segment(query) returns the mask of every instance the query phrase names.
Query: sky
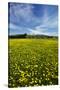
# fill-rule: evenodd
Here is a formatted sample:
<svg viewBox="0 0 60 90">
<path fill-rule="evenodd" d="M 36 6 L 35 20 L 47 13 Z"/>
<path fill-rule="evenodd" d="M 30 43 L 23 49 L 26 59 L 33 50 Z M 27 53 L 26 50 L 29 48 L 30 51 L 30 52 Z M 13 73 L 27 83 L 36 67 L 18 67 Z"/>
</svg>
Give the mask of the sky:
<svg viewBox="0 0 60 90">
<path fill-rule="evenodd" d="M 9 35 L 22 34 L 27 33 L 28 34 L 32 34 L 37 35 L 35 34 L 45 35 L 54 36 L 58 36 L 58 6 L 54 5 L 50 5 L 38 4 L 33 4 L 19 3 L 9 3 L 8 6 L 8 25 Z"/>
</svg>

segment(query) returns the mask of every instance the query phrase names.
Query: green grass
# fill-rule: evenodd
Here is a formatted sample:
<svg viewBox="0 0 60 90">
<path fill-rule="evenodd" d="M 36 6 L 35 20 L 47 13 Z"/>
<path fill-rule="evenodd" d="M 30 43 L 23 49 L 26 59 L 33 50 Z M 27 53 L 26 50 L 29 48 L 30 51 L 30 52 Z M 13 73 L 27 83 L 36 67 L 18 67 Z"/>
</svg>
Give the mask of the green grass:
<svg viewBox="0 0 60 90">
<path fill-rule="evenodd" d="M 57 85 L 58 83 L 58 43 L 57 39 L 9 39 L 9 62 L 8 60 L 9 64 L 9 69 L 8 84 L 9 87 L 18 87 L 33 86 L 49 85 Z"/>
</svg>

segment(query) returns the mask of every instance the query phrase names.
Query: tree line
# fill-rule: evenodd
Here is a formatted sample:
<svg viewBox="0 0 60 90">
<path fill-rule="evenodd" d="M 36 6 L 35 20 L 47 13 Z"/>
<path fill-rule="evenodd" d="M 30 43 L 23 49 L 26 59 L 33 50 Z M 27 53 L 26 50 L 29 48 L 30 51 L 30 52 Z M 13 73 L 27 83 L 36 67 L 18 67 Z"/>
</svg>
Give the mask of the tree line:
<svg viewBox="0 0 60 90">
<path fill-rule="evenodd" d="M 43 35 L 29 35 L 25 33 L 25 34 L 12 35 L 7 36 L 10 38 L 14 38 L 12 39 L 17 38 L 57 38 L 57 36 L 53 36 Z"/>
</svg>

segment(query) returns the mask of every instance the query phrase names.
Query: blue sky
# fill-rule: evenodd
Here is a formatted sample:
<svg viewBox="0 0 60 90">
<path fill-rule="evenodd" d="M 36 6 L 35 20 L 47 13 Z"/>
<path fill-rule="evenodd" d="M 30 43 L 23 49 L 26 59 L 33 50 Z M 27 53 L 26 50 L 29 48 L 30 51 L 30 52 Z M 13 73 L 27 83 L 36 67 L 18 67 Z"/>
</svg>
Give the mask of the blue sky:
<svg viewBox="0 0 60 90">
<path fill-rule="evenodd" d="M 58 34 L 58 6 L 53 5 L 49 5 L 37 4 L 28 4 L 24 3 L 26 4 L 22 3 L 9 3 L 8 6 L 8 20 L 9 18 L 8 23 L 8 27 L 9 33 L 10 35 L 19 34 L 27 33 L 28 34 L 40 34 L 49 35 L 52 36 L 50 35 L 57 36 Z"/>
</svg>

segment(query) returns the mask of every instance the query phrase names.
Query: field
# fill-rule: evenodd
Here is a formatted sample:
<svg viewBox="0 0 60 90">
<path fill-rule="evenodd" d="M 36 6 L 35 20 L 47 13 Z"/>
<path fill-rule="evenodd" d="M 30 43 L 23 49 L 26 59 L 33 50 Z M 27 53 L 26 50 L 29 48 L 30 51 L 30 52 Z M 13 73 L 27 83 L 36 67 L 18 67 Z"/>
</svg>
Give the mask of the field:
<svg viewBox="0 0 60 90">
<path fill-rule="evenodd" d="M 57 85 L 58 83 L 58 43 L 57 39 L 51 39 L 53 38 L 49 39 L 51 38 L 47 39 L 9 39 L 9 54 L 8 61 L 9 59 L 8 64 L 8 86 L 11 87 L 21 87 L 34 86 L 49 85 Z"/>
</svg>

